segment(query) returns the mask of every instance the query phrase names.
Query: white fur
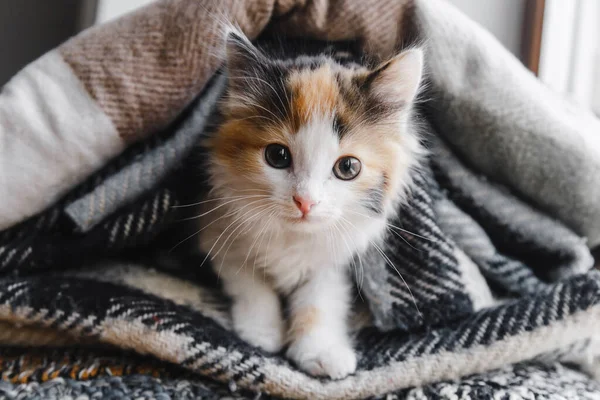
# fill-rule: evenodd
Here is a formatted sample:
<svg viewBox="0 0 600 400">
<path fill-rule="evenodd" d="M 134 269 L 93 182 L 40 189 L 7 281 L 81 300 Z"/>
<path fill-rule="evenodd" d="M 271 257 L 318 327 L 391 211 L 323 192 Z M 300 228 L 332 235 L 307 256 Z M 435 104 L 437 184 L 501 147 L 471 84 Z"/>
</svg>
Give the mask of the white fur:
<svg viewBox="0 0 600 400">
<path fill-rule="evenodd" d="M 359 149 L 346 148 L 344 140 L 340 142 L 333 128 L 333 117 L 315 109 L 313 118 L 297 132 L 283 132 L 292 157 L 292 167 L 285 169 L 275 169 L 267 164 L 262 154 L 255 154 L 262 166 L 258 177 L 239 176 L 214 159 L 211 167 L 212 199 L 203 204 L 201 212 L 200 248 L 207 253 L 224 284 L 224 289 L 233 300 L 232 313 L 234 329 L 247 342 L 271 352 L 278 351 L 288 344 L 287 356 L 305 371 L 313 375 L 342 378 L 356 370 L 356 358 L 347 327 L 347 320 L 351 303 L 351 272 L 361 270 L 360 255 L 373 243 L 380 242 L 386 230 L 387 220 L 394 211 L 408 180 L 408 169 L 416 164 L 418 140 L 408 132 L 405 146 L 395 145 L 398 161 L 393 168 L 401 169 L 391 174 L 403 182 L 390 182 L 390 186 L 399 192 L 386 198 L 383 214 L 374 214 L 364 206 L 365 192 L 357 187 L 359 179 L 381 179 L 379 173 L 363 163 L 359 178 L 348 181 L 337 179 L 331 169 L 339 158 L 350 154 L 360 159 Z M 316 204 L 305 219 L 292 200 L 295 195 L 312 199 Z M 290 318 L 286 331 L 279 295 L 287 296 Z M 304 311 L 315 310 L 315 317 L 309 320 L 295 317 Z M 405 57 L 413 68 L 421 68 L 419 57 Z M 405 127 L 407 115 L 398 117 L 398 131 Z M 410 89 L 402 91 L 406 96 L 414 96 Z M 360 285 L 360 273 L 356 279 Z M 397 67 L 390 72 L 398 73 Z"/>
</svg>

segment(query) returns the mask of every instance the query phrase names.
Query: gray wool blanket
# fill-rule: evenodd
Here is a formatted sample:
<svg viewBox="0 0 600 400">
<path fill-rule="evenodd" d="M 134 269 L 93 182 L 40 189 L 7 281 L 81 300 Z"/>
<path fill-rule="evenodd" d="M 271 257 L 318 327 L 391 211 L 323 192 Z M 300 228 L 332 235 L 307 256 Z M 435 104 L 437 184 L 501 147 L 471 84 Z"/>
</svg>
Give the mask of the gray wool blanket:
<svg viewBox="0 0 600 400">
<path fill-rule="evenodd" d="M 3 381 L 0 392 L 10 399 L 61 394 L 189 398 L 256 397 L 330 399 L 391 398 L 597 398 L 597 333 L 600 327 L 600 274 L 594 270 L 589 247 L 600 243 L 600 206 L 597 202 L 600 156 L 596 134 L 600 132 L 598 121 L 554 97 L 486 33 L 443 2 L 414 1 L 408 18 L 413 39 L 425 44 L 428 68 L 426 96 L 419 109 L 430 154 L 424 169 L 415 175 L 410 197 L 394 224 L 401 228 L 391 236 L 382 252 L 374 250 L 361 260 L 365 266 L 362 297 L 368 312 L 356 315 L 352 323 L 359 359 L 358 372 L 340 381 L 316 379 L 302 373 L 280 355 L 268 355 L 240 341 L 230 329 L 228 303 L 211 274 L 197 268 L 200 256 L 184 246 L 170 251 L 186 234 L 177 222 L 186 216 L 175 206 L 188 203 L 198 195 L 189 182 L 196 177 L 192 149 L 213 122 L 210 115 L 227 84 L 227 75 L 216 74 L 191 104 L 165 130 L 130 146 L 70 189 L 49 207 L 0 231 L 0 352 Z M 359 53 L 354 42 L 335 43 L 332 48 Z"/>
</svg>

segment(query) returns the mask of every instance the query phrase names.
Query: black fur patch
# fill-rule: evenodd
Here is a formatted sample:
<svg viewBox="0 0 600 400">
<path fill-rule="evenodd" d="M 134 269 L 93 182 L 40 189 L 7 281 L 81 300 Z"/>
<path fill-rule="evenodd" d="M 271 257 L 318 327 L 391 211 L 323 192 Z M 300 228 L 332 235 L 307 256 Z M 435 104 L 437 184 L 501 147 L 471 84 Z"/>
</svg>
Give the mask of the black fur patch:
<svg viewBox="0 0 600 400">
<path fill-rule="evenodd" d="M 381 72 L 385 70 L 389 64 L 389 63 L 370 74 L 367 78 L 358 83 L 362 96 L 364 96 L 364 109 L 369 111 L 365 113 L 365 118 L 370 122 L 374 123 L 387 118 L 406 107 L 406 102 L 392 99 L 383 99 L 374 95 L 372 89 L 373 82 Z"/>
<path fill-rule="evenodd" d="M 262 85 L 261 90 L 262 95 L 259 100 L 260 104 L 268 110 L 257 109 L 257 114 L 263 114 L 271 119 L 273 115 L 282 120 L 291 113 L 291 106 L 290 95 L 285 83 L 285 78 L 289 72 L 287 68 L 278 63 L 269 63 L 262 66 L 259 77 L 264 81 L 257 84 Z"/>
<path fill-rule="evenodd" d="M 347 123 L 344 120 L 340 115 L 336 113 L 334 117 L 333 126 L 334 131 L 337 135 L 340 142 L 343 138 L 348 132 L 349 131 Z"/>
</svg>

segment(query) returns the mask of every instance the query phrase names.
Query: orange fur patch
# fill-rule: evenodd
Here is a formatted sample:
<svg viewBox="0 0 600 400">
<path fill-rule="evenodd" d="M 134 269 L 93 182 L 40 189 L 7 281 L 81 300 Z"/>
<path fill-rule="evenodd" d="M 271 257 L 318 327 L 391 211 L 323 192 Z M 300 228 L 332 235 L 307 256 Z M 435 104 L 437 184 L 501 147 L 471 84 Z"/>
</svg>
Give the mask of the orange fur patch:
<svg viewBox="0 0 600 400">
<path fill-rule="evenodd" d="M 247 120 L 231 120 L 224 123 L 221 127 L 217 135 L 209 142 L 215 153 L 216 160 L 232 169 L 241 173 L 258 173 L 261 169 L 261 154 L 265 146 L 271 143 L 277 143 L 286 144 L 285 138 L 282 130 L 275 127 L 261 127 Z"/>
<path fill-rule="evenodd" d="M 383 187 L 384 193 L 384 197 L 396 192 L 398 188 L 393 182 L 397 182 L 397 178 L 393 172 L 398 170 L 397 166 L 403 161 L 398 159 L 398 150 L 402 145 L 402 138 L 398 135 L 390 134 L 389 129 L 395 129 L 389 126 L 379 127 L 376 125 L 370 125 L 361 128 L 352 130 L 350 134 L 344 137 L 341 143 L 342 152 L 359 157 L 363 166 L 363 170 L 356 182 L 357 189 L 363 192 L 372 189 L 375 183 L 376 185 L 385 174 L 387 183 Z"/>
<path fill-rule="evenodd" d="M 294 313 L 291 317 L 291 321 L 288 336 L 289 334 L 289 340 L 293 341 L 307 334 L 314 329 L 314 328 L 318 323 L 320 319 L 320 313 L 318 309 L 314 306 L 310 306 L 302 309 Z"/>
<path fill-rule="evenodd" d="M 296 132 L 299 127 L 307 123 L 313 115 L 332 115 L 340 102 L 340 94 L 334 73 L 328 63 L 315 70 L 304 70 L 295 72 L 290 75 L 288 79 L 288 84 L 292 94 L 291 108 L 292 112 L 291 120 L 293 132 Z"/>
</svg>

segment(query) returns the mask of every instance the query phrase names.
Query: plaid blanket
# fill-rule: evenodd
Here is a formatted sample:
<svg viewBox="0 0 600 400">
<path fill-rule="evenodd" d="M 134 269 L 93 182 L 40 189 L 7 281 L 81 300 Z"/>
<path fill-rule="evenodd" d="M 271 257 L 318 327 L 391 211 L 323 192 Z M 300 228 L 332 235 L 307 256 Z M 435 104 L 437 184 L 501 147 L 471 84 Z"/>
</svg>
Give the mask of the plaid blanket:
<svg viewBox="0 0 600 400">
<path fill-rule="evenodd" d="M 188 184 L 195 176 L 192 148 L 211 124 L 211 113 L 226 85 L 226 76 L 216 73 L 206 83 L 187 83 L 185 94 L 176 94 L 179 84 L 156 91 L 156 97 L 171 95 L 180 106 L 165 102 L 153 116 L 151 110 L 111 108 L 115 87 L 93 79 L 84 82 L 109 118 L 96 118 L 92 133 L 98 128 L 114 129 L 131 139 L 127 146 L 84 134 L 72 139 L 70 123 L 48 111 L 42 121 L 65 129 L 50 139 L 36 126 L 22 127 L 29 142 L 16 138 L 11 150 L 26 149 L 31 157 L 22 172 L 15 169 L 24 163 L 5 153 L 0 183 L 8 195 L 0 200 L 0 311 L 3 379 L 10 383 L 0 388 L 9 397 L 69 392 L 92 395 L 108 385 L 128 397 L 145 387 L 149 396 L 252 397 L 257 394 L 285 398 L 419 398 L 540 396 L 563 398 L 593 398 L 598 385 L 590 379 L 596 371 L 600 273 L 595 271 L 588 245 L 597 243 L 596 205 L 588 199 L 599 186 L 585 186 L 596 178 L 582 174 L 599 169 L 600 159 L 588 137 L 599 123 L 584 115 L 585 126 L 571 121 L 581 116 L 557 100 L 537 99 L 544 90 L 494 42 L 445 3 L 419 1 L 402 3 L 403 41 L 428 39 L 429 85 L 421 111 L 431 154 L 395 224 L 403 229 L 386 241 L 385 256 L 375 251 L 366 258 L 363 297 L 369 308 L 369 319 L 357 314 L 352 323 L 359 359 L 358 372 L 340 381 L 316 379 L 301 372 L 279 355 L 267 355 L 241 341 L 231 332 L 227 301 L 207 269 L 198 269 L 200 255 L 178 244 L 189 235 L 180 223 L 187 209 L 175 207 L 196 199 Z M 19 87 L 37 88 L 35 63 L 11 81 L 0 102 L 0 127 L 16 126 L 39 107 L 6 120 L 20 99 L 2 103 Z M 165 21 L 186 10 L 181 1 L 175 13 L 165 1 L 120 21 L 113 28 L 123 33 L 142 20 Z M 66 60 L 74 49 L 98 43 L 89 32 L 61 49 Z M 126 97 L 139 81 L 132 77 L 128 85 L 120 85 L 121 106 L 142 100 L 140 96 Z M 284 15 L 291 27 L 317 5 L 313 4 Z M 71 68 L 91 78 L 97 63 L 75 65 L 70 57 Z M 60 63 L 52 53 L 42 60 L 48 75 Z M 63 138 L 70 142 L 62 160 L 53 151 Z M 150 135 L 146 129 L 153 117 L 166 127 Z M 343 45 L 361 53 L 366 47 L 359 39 Z M 200 94 L 187 105 L 192 86 L 201 86 Z M 558 137 L 557 125 L 575 134 L 568 138 Z M 266 30 L 266 37 L 278 31 L 276 22 Z M 523 101 L 536 97 L 535 105 L 522 108 Z M 356 4 L 345 3 L 344 10 L 357 10 Z M 456 43 L 446 50 L 448 34 Z M 57 173 L 43 180 L 49 167 Z M 123 60 L 123 73 L 113 83 L 129 73 Z M 78 105 L 92 107 L 90 97 Z M 503 85 L 526 82 L 506 90 Z M 63 93 L 60 104 L 71 99 Z M 24 177 L 16 187 L 14 177 Z"/>
</svg>

